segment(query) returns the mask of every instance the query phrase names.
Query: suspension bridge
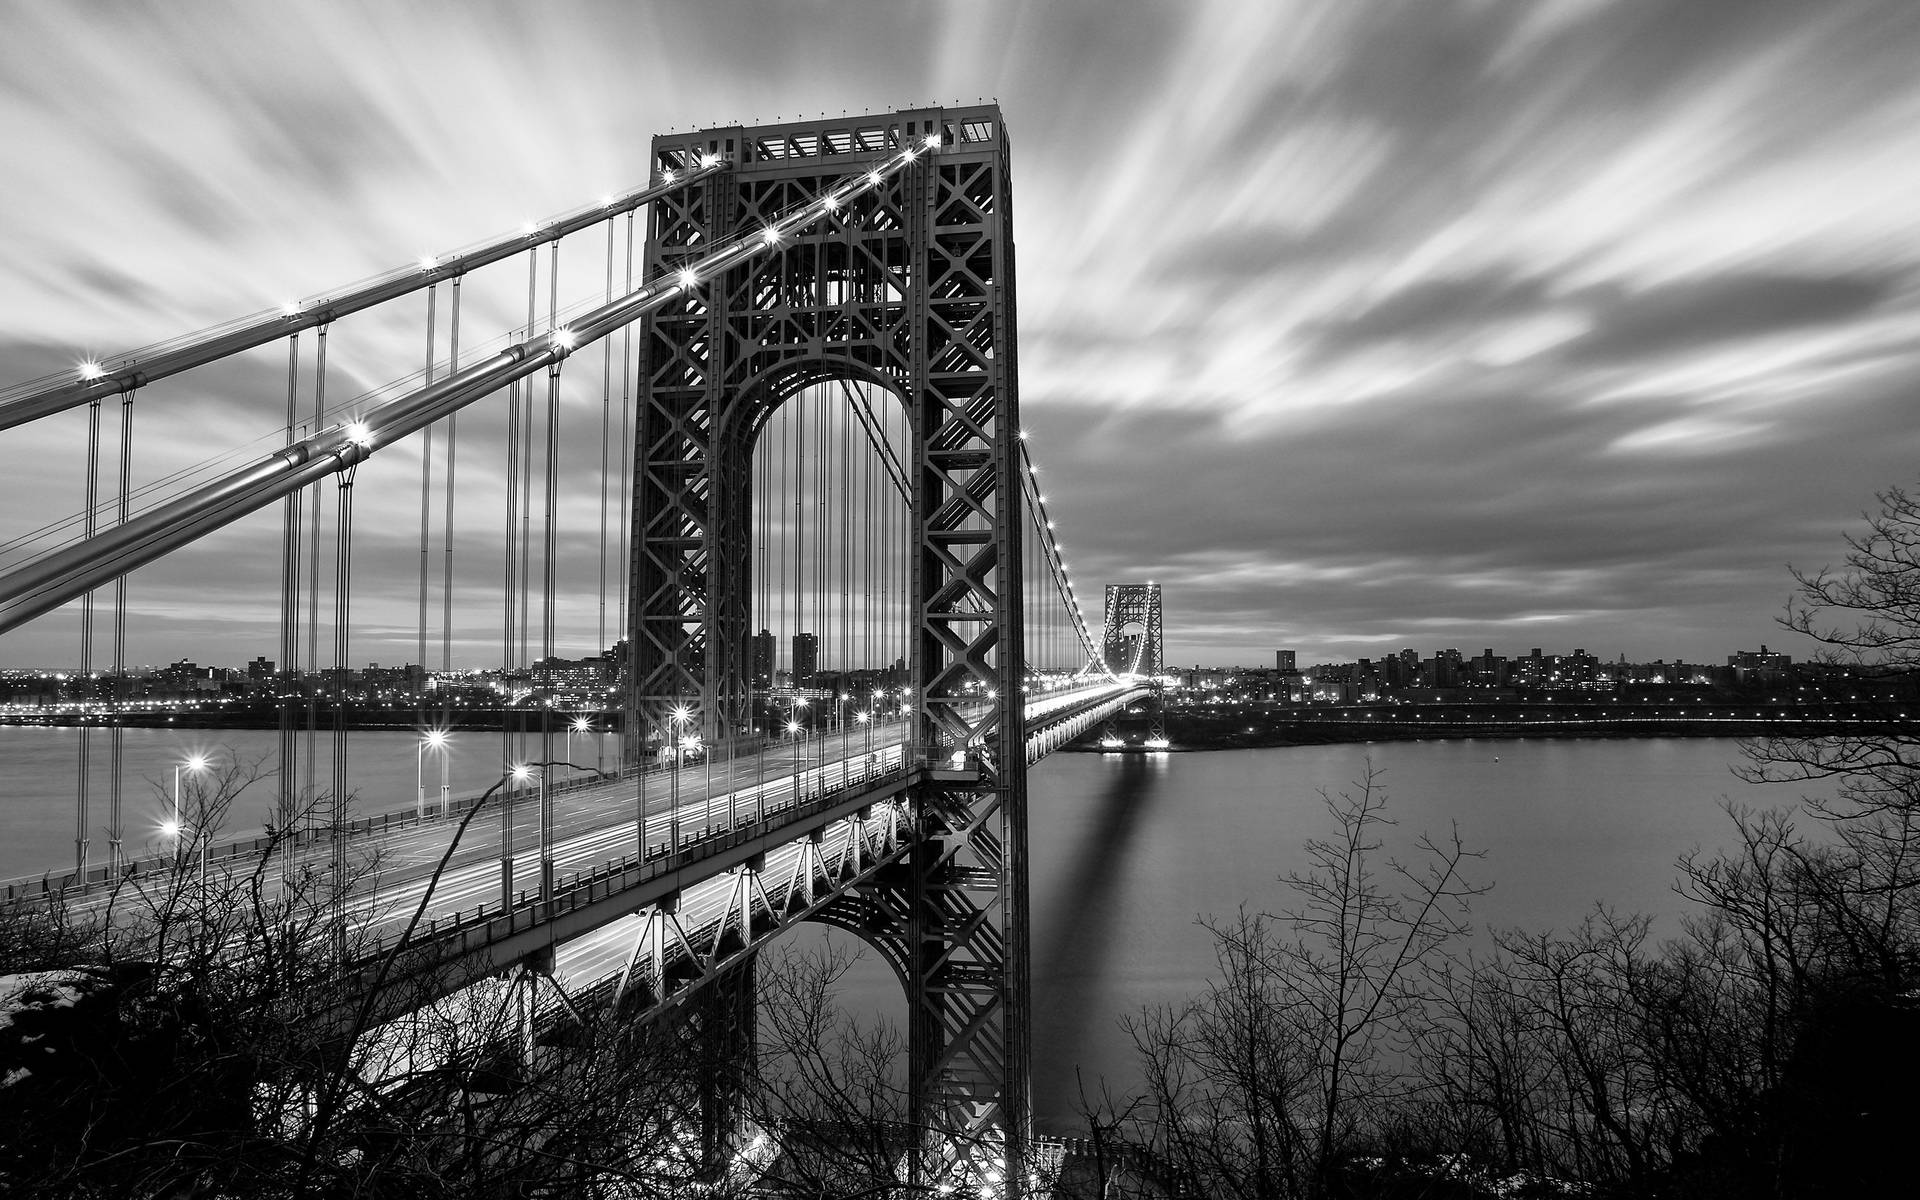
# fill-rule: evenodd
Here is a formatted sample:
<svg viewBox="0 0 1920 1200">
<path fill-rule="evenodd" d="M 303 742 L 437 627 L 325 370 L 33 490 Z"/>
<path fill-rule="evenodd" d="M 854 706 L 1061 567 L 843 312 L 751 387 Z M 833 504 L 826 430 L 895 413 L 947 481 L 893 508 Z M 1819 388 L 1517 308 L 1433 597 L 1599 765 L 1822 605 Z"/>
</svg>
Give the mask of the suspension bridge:
<svg viewBox="0 0 1920 1200">
<path fill-rule="evenodd" d="M 503 975 L 542 981 L 566 1006 L 611 1001 L 648 1018 L 725 992 L 750 1022 L 753 954 L 796 920 L 838 925 L 875 946 L 906 989 L 913 1125 L 998 1149 L 939 1168 L 1017 1195 L 1030 1137 L 1026 769 L 1148 692 L 1140 663 L 1160 653 L 1156 587 L 1150 629 L 1119 654 L 1087 625 L 1020 417 L 1009 141 L 996 105 L 655 136 L 646 186 L 339 290 L 0 392 L 0 431 L 57 423 L 84 484 L 77 512 L 0 537 L 0 636 L 34 620 L 78 629 L 83 672 L 106 679 L 76 761 L 74 861 L 14 890 L 92 888 L 189 851 L 212 863 L 258 851 L 268 840 L 217 841 L 178 813 L 158 847 L 127 831 L 120 728 L 110 721 L 142 621 L 141 567 L 203 573 L 205 614 L 272 637 L 279 716 L 276 847 L 347 877 L 348 855 L 375 852 L 380 867 L 342 900 L 342 923 L 365 935 L 340 965 L 354 1038 Z M 348 688 L 371 624 L 386 650 L 406 637 L 423 681 L 497 662 L 524 685 L 500 707 L 501 780 L 484 794 L 383 813 L 349 807 Z M 615 766 L 573 771 L 554 663 L 582 649 L 608 656 L 624 752 Z M 168 456 L 204 388 L 222 388 L 255 423 L 217 456 Z M 423 733 L 450 714 L 428 687 L 416 699 Z"/>
</svg>

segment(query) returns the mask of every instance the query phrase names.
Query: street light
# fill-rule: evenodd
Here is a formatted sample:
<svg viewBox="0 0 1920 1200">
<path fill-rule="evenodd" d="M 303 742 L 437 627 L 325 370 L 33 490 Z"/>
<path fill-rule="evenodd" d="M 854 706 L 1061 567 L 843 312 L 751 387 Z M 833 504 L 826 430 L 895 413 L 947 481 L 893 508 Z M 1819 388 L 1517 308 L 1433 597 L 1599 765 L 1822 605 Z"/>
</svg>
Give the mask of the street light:
<svg viewBox="0 0 1920 1200">
<path fill-rule="evenodd" d="M 567 772 L 569 779 L 574 772 L 572 746 L 574 734 L 590 732 L 593 728 L 590 718 L 582 716 L 575 719 L 569 727 L 567 733 Z"/>
<path fill-rule="evenodd" d="M 424 754 L 428 748 L 444 752 L 447 739 L 446 730 L 432 729 L 425 732 L 417 745 L 416 764 L 416 819 L 424 819 L 426 811 L 426 794 L 424 788 Z M 443 762 L 442 809 L 444 813 L 448 786 L 445 781 L 446 771 Z"/>
<path fill-rule="evenodd" d="M 198 773 L 207 767 L 208 761 L 204 756 L 196 754 L 188 758 L 184 764 L 176 763 L 174 767 L 172 819 L 163 830 L 174 840 L 174 853 L 177 866 L 180 855 L 185 828 L 182 813 L 182 797 L 181 776 L 183 768 L 189 773 Z"/>
<path fill-rule="evenodd" d="M 864 729 L 865 747 L 867 759 L 863 773 L 871 768 L 872 734 L 871 714 L 865 710 L 860 710 L 855 715 L 856 722 Z"/>
<path fill-rule="evenodd" d="M 669 824 L 672 851 L 677 853 L 680 844 L 679 778 L 681 762 L 680 724 L 690 718 L 690 710 L 683 705 L 673 709 L 670 714 L 670 745 L 673 756 L 673 770 L 670 780 L 670 815 Z"/>
<path fill-rule="evenodd" d="M 793 740 L 795 748 L 795 781 L 793 791 L 793 803 L 796 808 L 800 800 L 802 772 L 800 757 L 800 752 L 803 741 L 800 736 L 802 727 L 797 720 L 790 720 L 786 726 L 786 730 Z"/>
<path fill-rule="evenodd" d="M 501 865 L 501 901 L 503 911 L 512 909 L 514 901 L 513 835 L 512 808 L 514 789 L 509 787 L 501 803 L 500 861 Z M 524 763 L 516 765 L 477 802 L 455 834 L 455 842 L 473 815 L 493 791 L 508 784 L 523 785 L 531 778 L 532 766 Z"/>
</svg>

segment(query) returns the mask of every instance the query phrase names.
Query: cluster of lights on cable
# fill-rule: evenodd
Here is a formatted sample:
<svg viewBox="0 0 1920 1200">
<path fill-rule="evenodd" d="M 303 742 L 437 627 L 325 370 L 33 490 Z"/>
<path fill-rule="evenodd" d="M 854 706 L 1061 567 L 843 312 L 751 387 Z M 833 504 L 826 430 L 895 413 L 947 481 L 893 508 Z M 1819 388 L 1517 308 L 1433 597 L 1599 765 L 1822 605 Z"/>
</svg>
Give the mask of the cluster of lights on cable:
<svg viewBox="0 0 1920 1200">
<path fill-rule="evenodd" d="M 1086 622 L 1070 576 L 1069 565 L 1063 555 L 1063 547 L 1058 540 L 1054 523 L 1046 510 L 1046 497 L 1039 489 L 1039 468 L 1032 460 L 1027 430 L 1018 432 L 1018 444 L 1025 483 L 1034 503 L 1034 520 L 1045 536 L 1049 561 L 1057 567 L 1056 583 L 1071 614 L 1078 634 L 1091 659 L 1099 657 L 1096 645 Z"/>
<path fill-rule="evenodd" d="M 841 184 L 755 232 L 706 254 L 699 262 L 684 265 L 634 291 L 618 303 L 628 306 L 651 299 L 670 289 L 689 294 L 708 279 L 736 265 L 741 260 L 774 247 L 827 214 L 838 212 L 855 196 L 883 185 L 889 175 L 942 145 L 944 136 L 936 131 L 903 148 L 891 159 L 849 182 Z M 358 417 L 337 427 L 336 454 L 352 447 L 359 452 L 355 460 L 370 453 L 382 438 L 366 417 Z M 548 331 L 545 347 L 554 368 L 580 345 L 581 334 L 569 325 Z M 421 271 L 428 274 L 455 266 L 423 254 L 416 262 Z M 709 152 L 698 159 L 698 171 L 690 171 L 685 178 L 720 167 L 723 159 Z M 81 378 L 92 381 L 107 373 L 100 363 L 90 360 L 80 365 Z M 530 238 L 541 236 L 551 228 L 528 220 L 522 230 Z M 671 184 L 683 177 L 668 169 L 661 171 L 662 183 Z M 302 314 L 303 305 L 291 302 L 282 309 L 290 317 Z M 614 198 L 606 198 L 602 208 L 617 202 Z"/>
<path fill-rule="evenodd" d="M 413 273 L 429 282 L 465 273 L 478 255 L 482 265 L 505 247 L 505 239 L 446 255 L 419 254 L 412 266 L 324 300 L 287 300 L 279 305 L 274 319 L 318 321 L 325 323 L 344 301 L 348 312 L 361 307 L 359 292 L 384 290 L 399 275 Z M 526 219 L 518 233 L 527 240 L 555 240 L 582 227 L 581 222 L 590 215 L 595 221 L 619 208 L 635 208 L 649 200 L 649 189 L 604 195 L 593 205 L 541 221 Z M 141 363 L 131 359 L 122 360 L 111 370 L 95 357 L 74 364 L 80 382 L 92 384 L 139 367 L 159 378 L 182 369 L 168 364 L 163 360 Z M 709 154 L 700 158 L 698 167 L 679 174 L 670 170 L 662 173 L 662 183 L 670 185 L 681 179 L 688 181 L 721 165 L 721 157 Z M 192 349 L 196 339 L 189 337 L 173 350 Z M 231 326 L 204 332 L 231 336 Z M 263 336 L 279 336 L 279 327 L 269 330 L 262 327 Z"/>
</svg>

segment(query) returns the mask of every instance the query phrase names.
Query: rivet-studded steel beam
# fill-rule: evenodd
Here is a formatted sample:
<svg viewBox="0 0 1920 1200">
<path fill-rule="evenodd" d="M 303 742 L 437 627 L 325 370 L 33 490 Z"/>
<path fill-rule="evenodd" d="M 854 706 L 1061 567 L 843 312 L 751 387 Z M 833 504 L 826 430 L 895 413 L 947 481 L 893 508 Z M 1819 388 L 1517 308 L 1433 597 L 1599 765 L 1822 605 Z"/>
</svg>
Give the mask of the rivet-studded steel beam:
<svg viewBox="0 0 1920 1200">
<path fill-rule="evenodd" d="M 999 1142 L 1009 1164 L 1023 1159 L 1029 1129 L 1027 838 L 1022 676 L 1022 513 L 1009 145 L 997 105 L 754 127 L 726 127 L 653 139 L 655 166 L 673 170 L 717 156 L 732 165 L 652 207 L 646 253 L 648 275 L 667 272 L 702 248 L 755 230 L 773 215 L 915 148 L 916 161 L 826 217 L 824 238 L 733 267 L 648 320 L 641 339 L 629 636 L 631 671 L 627 745 L 635 756 L 676 707 L 694 703 L 705 743 L 721 749 L 750 721 L 753 441 L 778 406 L 806 387 L 839 379 L 885 387 L 909 413 L 911 672 L 917 718 L 913 754 L 934 771 L 913 797 L 919 845 L 895 880 L 897 960 L 907 964 L 916 1120 L 946 1146 Z"/>
</svg>

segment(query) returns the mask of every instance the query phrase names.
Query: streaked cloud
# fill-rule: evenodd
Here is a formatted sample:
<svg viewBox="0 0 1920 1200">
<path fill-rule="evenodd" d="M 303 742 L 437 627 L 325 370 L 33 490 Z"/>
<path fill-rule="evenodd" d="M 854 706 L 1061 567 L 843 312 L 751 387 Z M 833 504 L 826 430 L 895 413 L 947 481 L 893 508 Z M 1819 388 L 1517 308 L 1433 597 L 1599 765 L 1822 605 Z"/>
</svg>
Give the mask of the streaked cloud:
<svg viewBox="0 0 1920 1200">
<path fill-rule="evenodd" d="M 1905 0 L 1253 0 L 901 4 L 725 1 L 700 5 L 4 5 L 0 63 L 0 384 L 68 368 L 82 356 L 155 341 L 461 245 L 637 182 L 653 131 L 997 96 L 1015 139 L 1023 404 L 1082 586 L 1155 577 L 1167 587 L 1170 653 L 1179 661 L 1260 661 L 1282 644 L 1312 659 L 1446 645 L 1509 650 L 1553 637 L 1608 656 L 1709 658 L 1771 638 L 1790 563 L 1825 563 L 1876 487 L 1910 481 L 1920 448 L 1920 75 L 1920 10 Z M 143 398 L 139 429 L 158 472 L 279 418 L 284 352 Z M 76 420 L 0 437 L 0 510 L 13 513 L 78 507 Z M 342 324 L 331 360 L 340 397 L 420 369 L 421 346 Z M 158 620 L 150 654 L 216 656 L 217 633 L 194 626 L 191 570 L 142 572 Z M 502 329 L 524 309 L 524 275 L 472 280 L 474 327 Z M 72 633 L 51 628 L 10 638 L 7 660 L 63 657 Z M 402 453 L 387 477 L 367 473 L 368 504 L 418 488 Z M 405 587 L 367 605 L 368 630 L 405 629 Z M 271 535 L 265 524 L 221 535 L 216 552 L 239 564 Z M 500 464 L 474 461 L 461 500 L 482 511 Z M 229 581 L 270 611 L 273 582 L 248 566 Z M 365 552 L 403 566 L 410 548 L 398 533 Z M 588 421 L 596 388 L 570 399 Z"/>
</svg>

